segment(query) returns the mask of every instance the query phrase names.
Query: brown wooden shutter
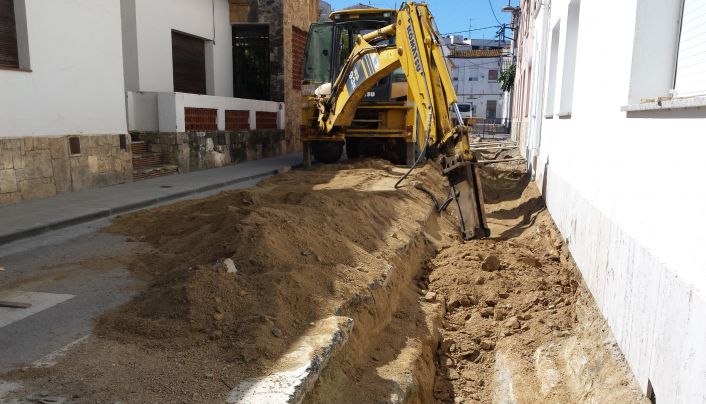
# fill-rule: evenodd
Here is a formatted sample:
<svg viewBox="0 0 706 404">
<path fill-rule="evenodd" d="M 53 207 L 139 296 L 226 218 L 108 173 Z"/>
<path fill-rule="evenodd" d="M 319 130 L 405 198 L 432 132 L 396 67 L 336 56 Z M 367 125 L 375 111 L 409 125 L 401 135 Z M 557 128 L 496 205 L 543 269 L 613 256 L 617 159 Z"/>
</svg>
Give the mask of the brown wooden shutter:
<svg viewBox="0 0 706 404">
<path fill-rule="evenodd" d="M 206 94 L 206 75 L 205 52 L 205 41 L 201 39 L 176 32 L 172 32 L 172 46 L 173 68 L 174 91 L 179 92 L 201 94 Z"/>
<path fill-rule="evenodd" d="M 14 0 L 0 0 L 0 66 L 11 67 L 19 67 L 17 40 L 14 7 Z"/>
</svg>

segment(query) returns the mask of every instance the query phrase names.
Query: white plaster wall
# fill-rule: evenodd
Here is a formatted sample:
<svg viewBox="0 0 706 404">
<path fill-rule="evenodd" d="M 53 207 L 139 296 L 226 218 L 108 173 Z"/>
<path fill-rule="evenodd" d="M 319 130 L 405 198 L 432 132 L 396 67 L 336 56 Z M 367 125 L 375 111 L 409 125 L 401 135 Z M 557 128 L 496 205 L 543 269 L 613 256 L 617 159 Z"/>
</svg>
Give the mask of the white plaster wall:
<svg viewBox="0 0 706 404">
<path fill-rule="evenodd" d="M 627 104 L 630 91 L 637 1 L 583 0 L 581 8 L 573 107 L 571 119 L 543 119 L 537 181 L 544 190 L 549 210 L 565 237 L 587 284 L 606 318 L 639 382 L 645 391 L 650 380 L 659 403 L 706 403 L 706 256 L 703 251 L 706 240 L 706 191 L 702 176 L 703 164 L 697 156 L 706 146 L 706 110 L 700 109 L 631 113 L 621 112 L 621 107 Z M 551 4 L 551 27 L 560 20 L 564 34 L 568 0 L 554 0 Z M 561 72 L 558 68 L 556 92 L 560 92 Z M 655 27 L 665 22 L 657 18 L 651 23 Z M 565 48 L 563 33 L 559 49 Z M 654 58 L 667 58 L 671 56 L 655 54 Z"/>
<path fill-rule="evenodd" d="M 185 132 L 185 107 L 217 109 L 218 130 L 225 130 L 225 110 L 249 110 L 249 121 L 251 129 L 256 129 L 256 112 L 276 112 L 278 129 L 285 129 L 285 114 L 284 103 L 280 102 L 190 94 L 183 93 L 127 92 L 127 103 L 129 130 L 138 131 Z"/>
<path fill-rule="evenodd" d="M 208 95 L 233 96 L 232 43 L 228 0 L 121 0 L 123 10 L 134 8 L 135 21 L 127 20 L 122 24 L 126 30 L 134 30 L 136 39 L 136 51 L 126 45 L 126 71 L 131 66 L 137 66 L 138 75 L 137 86 L 128 86 L 128 90 L 151 92 L 173 92 L 172 45 L 171 35 L 173 29 L 208 41 L 206 46 Z"/>
<path fill-rule="evenodd" d="M 130 131 L 155 132 L 159 131 L 159 122 L 158 93 L 142 92 L 137 92 L 127 91 L 127 103 L 128 129 Z"/>
<path fill-rule="evenodd" d="M 126 133 L 126 128 L 121 39 L 121 23 L 119 2 L 110 0 L 26 0 L 27 38 L 31 72 L 0 70 L 0 137 L 53 136 L 72 134 L 109 134 Z"/>
<path fill-rule="evenodd" d="M 461 103 L 473 103 L 476 107 L 476 117 L 481 118 L 486 118 L 486 112 L 487 100 L 493 100 L 497 101 L 496 112 L 496 118 L 503 118 L 503 93 L 498 82 L 488 82 L 488 70 L 495 69 L 500 73 L 500 58 L 476 58 L 472 59 L 460 58 L 452 58 L 454 66 L 451 72 L 452 77 L 458 77 L 457 81 L 452 82 Z M 479 81 L 469 81 L 469 77 L 473 75 L 477 76 Z"/>
</svg>

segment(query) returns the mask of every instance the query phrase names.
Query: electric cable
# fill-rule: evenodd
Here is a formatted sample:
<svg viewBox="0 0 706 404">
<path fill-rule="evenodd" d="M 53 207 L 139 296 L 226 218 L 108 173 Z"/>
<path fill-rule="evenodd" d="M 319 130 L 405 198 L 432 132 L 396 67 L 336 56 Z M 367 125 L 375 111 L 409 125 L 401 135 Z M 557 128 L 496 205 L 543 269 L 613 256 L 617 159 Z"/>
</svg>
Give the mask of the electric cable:
<svg viewBox="0 0 706 404">
<path fill-rule="evenodd" d="M 451 32 L 440 34 L 443 36 L 447 36 L 449 35 L 460 34 L 475 31 L 479 31 L 491 29 L 500 27 L 500 25 L 492 25 L 494 26 L 489 26 L 471 29 L 467 29 L 462 31 Z"/>
<path fill-rule="evenodd" d="M 488 3 L 491 11 L 496 21 L 500 26 L 504 26 L 503 25 L 499 20 L 496 15 L 493 7 L 492 2 L 491 0 L 488 0 Z"/>
</svg>

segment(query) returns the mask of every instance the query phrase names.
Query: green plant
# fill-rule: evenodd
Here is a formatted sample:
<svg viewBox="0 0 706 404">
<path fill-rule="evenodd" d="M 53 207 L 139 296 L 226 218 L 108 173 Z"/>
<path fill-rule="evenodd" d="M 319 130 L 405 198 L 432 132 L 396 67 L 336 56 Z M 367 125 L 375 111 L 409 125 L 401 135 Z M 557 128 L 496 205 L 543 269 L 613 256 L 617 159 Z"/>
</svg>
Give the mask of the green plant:
<svg viewBox="0 0 706 404">
<path fill-rule="evenodd" d="M 501 89 L 505 92 L 508 92 L 512 90 L 514 84 L 516 71 L 516 65 L 512 65 L 507 69 L 499 76 L 498 81 L 501 85 Z"/>
</svg>

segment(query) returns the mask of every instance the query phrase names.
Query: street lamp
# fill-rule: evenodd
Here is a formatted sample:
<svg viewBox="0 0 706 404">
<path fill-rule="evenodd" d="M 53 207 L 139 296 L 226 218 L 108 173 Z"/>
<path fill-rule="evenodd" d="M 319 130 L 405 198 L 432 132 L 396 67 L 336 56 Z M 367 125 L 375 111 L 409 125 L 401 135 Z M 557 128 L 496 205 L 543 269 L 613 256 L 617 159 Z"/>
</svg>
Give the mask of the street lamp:
<svg viewBox="0 0 706 404">
<path fill-rule="evenodd" d="M 502 12 L 506 12 L 514 14 L 517 13 L 519 13 L 520 9 L 520 7 L 513 7 L 511 4 L 510 0 L 508 1 L 508 5 L 503 7 L 501 10 Z"/>
</svg>

